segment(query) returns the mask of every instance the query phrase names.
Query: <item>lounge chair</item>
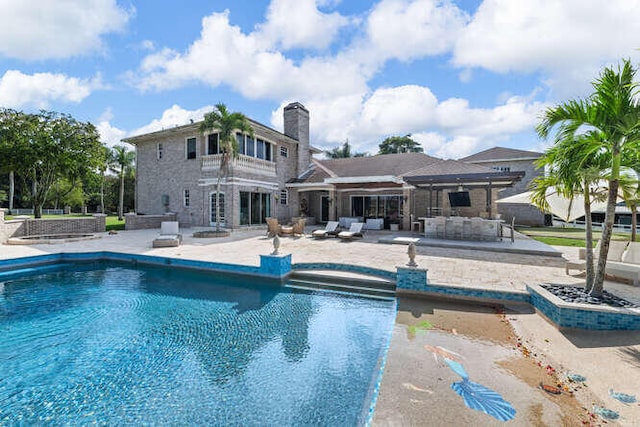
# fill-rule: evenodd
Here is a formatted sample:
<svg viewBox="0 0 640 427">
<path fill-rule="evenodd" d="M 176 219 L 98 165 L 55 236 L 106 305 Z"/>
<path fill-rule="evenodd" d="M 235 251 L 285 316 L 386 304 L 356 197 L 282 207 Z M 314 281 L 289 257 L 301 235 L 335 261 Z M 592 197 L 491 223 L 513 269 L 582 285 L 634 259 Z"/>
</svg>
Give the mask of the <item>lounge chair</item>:
<svg viewBox="0 0 640 427">
<path fill-rule="evenodd" d="M 638 283 L 639 276 L 635 273 L 634 268 L 629 266 L 630 262 L 626 261 L 623 259 L 623 255 L 626 255 L 625 250 L 629 242 L 623 241 L 611 240 L 607 257 L 607 262 L 605 272 L 611 276 L 625 278 L 631 280 L 635 283 Z M 566 274 L 569 274 L 569 270 L 574 269 L 581 271 L 586 271 L 586 261 L 582 259 L 578 261 L 567 261 L 565 267 Z M 597 241 L 599 242 L 593 250 L 594 264 L 598 262 L 598 257 L 600 250 L 601 241 Z M 631 256 L 627 256 L 630 261 Z"/>
<path fill-rule="evenodd" d="M 352 223 L 348 231 L 342 231 L 338 233 L 338 237 L 344 240 L 350 240 L 356 237 L 363 237 L 363 231 L 364 223 L 358 222 L 354 222 L 356 223 Z"/>
<path fill-rule="evenodd" d="M 163 247 L 175 247 L 180 245 L 182 240 L 182 236 L 179 232 L 179 223 L 176 221 L 163 221 L 161 224 L 161 229 L 160 234 L 157 238 L 153 240 L 152 247 L 156 248 Z"/>
<path fill-rule="evenodd" d="M 282 231 L 281 225 L 279 223 L 277 218 L 271 217 L 267 217 L 266 219 L 268 228 L 267 233 L 268 237 L 273 237 L 276 235 L 280 235 Z"/>
<path fill-rule="evenodd" d="M 315 238 L 325 238 L 331 235 L 336 235 L 339 224 L 339 222 L 337 221 L 328 221 L 324 229 L 320 229 L 312 231 L 312 237 Z"/>
</svg>

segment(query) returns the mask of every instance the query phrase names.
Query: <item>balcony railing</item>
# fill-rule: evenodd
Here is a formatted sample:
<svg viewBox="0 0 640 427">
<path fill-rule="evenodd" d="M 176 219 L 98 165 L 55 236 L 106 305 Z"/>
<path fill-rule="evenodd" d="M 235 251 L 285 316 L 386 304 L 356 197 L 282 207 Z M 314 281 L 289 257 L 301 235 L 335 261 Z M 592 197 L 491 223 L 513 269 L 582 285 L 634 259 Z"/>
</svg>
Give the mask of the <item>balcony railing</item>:
<svg viewBox="0 0 640 427">
<path fill-rule="evenodd" d="M 275 162 L 268 161 L 248 156 L 239 153 L 236 158 L 232 160 L 232 166 L 235 171 L 244 171 L 271 176 L 276 176 L 276 166 Z M 218 154 L 216 155 L 206 155 L 201 157 L 202 161 L 202 171 L 207 171 L 219 169 L 222 157 L 222 155 Z"/>
</svg>

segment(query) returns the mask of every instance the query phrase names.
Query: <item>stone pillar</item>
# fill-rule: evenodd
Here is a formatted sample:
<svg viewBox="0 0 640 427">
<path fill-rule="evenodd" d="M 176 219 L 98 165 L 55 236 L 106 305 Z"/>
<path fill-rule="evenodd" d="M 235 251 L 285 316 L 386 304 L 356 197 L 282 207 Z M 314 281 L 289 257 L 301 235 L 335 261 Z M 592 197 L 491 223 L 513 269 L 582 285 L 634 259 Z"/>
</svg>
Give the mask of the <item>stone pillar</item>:
<svg viewBox="0 0 640 427">
<path fill-rule="evenodd" d="M 427 269 L 399 266 L 397 268 L 397 279 L 396 284 L 398 289 L 403 289 L 417 291 L 426 291 L 428 287 L 427 273 Z"/>
<path fill-rule="evenodd" d="M 412 190 L 408 188 L 403 188 L 403 195 L 402 226 L 403 230 L 411 230 L 411 219 L 410 215 L 411 215 L 413 209 L 412 202 L 413 202 L 412 197 Z"/>
<path fill-rule="evenodd" d="M 0 223 L 4 223 L 5 217 L 5 211 L 4 209 L 0 209 Z"/>
<path fill-rule="evenodd" d="M 289 275 L 291 271 L 291 254 L 280 255 L 260 255 L 260 273 L 263 275 L 281 279 Z"/>
<path fill-rule="evenodd" d="M 106 219 L 107 215 L 105 214 L 94 214 L 95 221 L 94 230 L 96 232 L 105 232 L 106 230 Z"/>
</svg>

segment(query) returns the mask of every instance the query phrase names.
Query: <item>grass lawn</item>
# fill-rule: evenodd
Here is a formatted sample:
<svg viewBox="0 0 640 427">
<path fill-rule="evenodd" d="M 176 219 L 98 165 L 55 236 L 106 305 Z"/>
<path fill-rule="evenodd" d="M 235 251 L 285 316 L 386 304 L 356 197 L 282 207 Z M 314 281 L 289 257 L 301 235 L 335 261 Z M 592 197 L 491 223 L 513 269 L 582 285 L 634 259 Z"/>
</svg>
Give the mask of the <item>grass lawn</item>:
<svg viewBox="0 0 640 427">
<path fill-rule="evenodd" d="M 124 219 L 119 221 L 117 216 L 107 216 L 106 221 L 106 231 L 117 230 L 125 230 L 125 223 Z M 87 216 L 91 215 L 73 214 L 68 215 L 43 215 L 42 218 L 45 219 L 74 218 Z M 11 220 L 15 218 L 12 215 L 8 215 L 4 217 L 7 220 Z"/>
<path fill-rule="evenodd" d="M 585 230 L 577 228 L 549 227 L 516 227 L 517 231 L 545 244 L 551 245 L 562 246 L 585 247 Z M 630 233 L 613 232 L 612 240 L 630 240 Z M 601 231 L 593 231 L 594 246 L 601 237 Z M 635 240 L 638 241 L 638 236 Z"/>
</svg>

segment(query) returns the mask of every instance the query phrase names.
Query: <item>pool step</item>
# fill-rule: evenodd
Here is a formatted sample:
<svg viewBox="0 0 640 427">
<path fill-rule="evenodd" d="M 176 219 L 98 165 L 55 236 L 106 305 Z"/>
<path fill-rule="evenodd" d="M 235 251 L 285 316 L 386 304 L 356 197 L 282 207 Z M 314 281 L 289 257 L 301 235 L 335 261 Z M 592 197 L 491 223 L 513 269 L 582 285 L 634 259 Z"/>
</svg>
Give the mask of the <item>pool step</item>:
<svg viewBox="0 0 640 427">
<path fill-rule="evenodd" d="M 384 299 L 394 299 L 396 294 L 396 286 L 394 282 L 378 279 L 371 280 L 355 277 L 347 277 L 313 273 L 293 272 L 285 286 L 293 288 L 309 290 L 316 290 L 320 289 L 334 291 L 349 294 L 355 294 L 368 297 Z"/>
</svg>

